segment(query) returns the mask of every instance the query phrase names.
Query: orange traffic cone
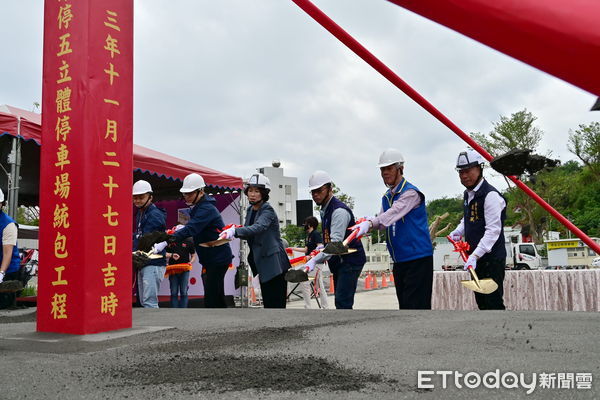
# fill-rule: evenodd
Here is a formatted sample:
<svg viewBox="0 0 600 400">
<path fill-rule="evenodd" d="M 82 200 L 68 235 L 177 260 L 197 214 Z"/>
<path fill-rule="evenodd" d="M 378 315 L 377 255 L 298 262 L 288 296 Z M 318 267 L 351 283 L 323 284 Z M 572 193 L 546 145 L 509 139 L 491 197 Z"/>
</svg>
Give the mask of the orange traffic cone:
<svg viewBox="0 0 600 400">
<path fill-rule="evenodd" d="M 375 273 L 372 273 L 373 285 L 373 289 L 377 289 L 379 288 L 377 280 L 377 275 L 376 277 Z"/>
<path fill-rule="evenodd" d="M 395 284 L 393 272 L 391 273 L 390 274 L 390 283 L 395 286 Z"/>
<path fill-rule="evenodd" d="M 371 278 L 370 273 L 367 273 L 365 277 L 365 284 L 364 289 L 366 290 L 370 290 L 372 289 L 371 284 Z"/>
<path fill-rule="evenodd" d="M 382 273 L 381 289 L 382 288 L 387 288 L 388 286 L 387 280 L 386 278 L 386 274 L 384 273 Z"/>
<path fill-rule="evenodd" d="M 250 286 L 250 298 L 251 304 L 256 304 L 257 302 L 257 301 L 254 288 L 253 286 Z"/>
<path fill-rule="evenodd" d="M 329 291 L 328 293 L 330 294 L 334 294 L 335 292 L 335 288 L 333 274 L 330 274 Z"/>
</svg>

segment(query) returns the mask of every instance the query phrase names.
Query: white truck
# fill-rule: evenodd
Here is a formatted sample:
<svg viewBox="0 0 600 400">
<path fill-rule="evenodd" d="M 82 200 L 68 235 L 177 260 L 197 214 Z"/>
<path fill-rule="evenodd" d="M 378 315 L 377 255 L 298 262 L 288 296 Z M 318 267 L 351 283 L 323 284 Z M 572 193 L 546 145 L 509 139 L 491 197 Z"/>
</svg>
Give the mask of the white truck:
<svg viewBox="0 0 600 400">
<path fill-rule="evenodd" d="M 507 269 L 524 270 L 538 269 L 542 267 L 542 258 L 539 254 L 534 244 L 529 242 L 522 242 L 512 243 L 512 241 L 506 240 L 505 245 L 507 253 L 506 262 Z M 434 251 L 434 270 L 454 270 L 462 267 L 464 263 L 459 254 L 453 251 L 453 246 L 444 238 L 436 238 L 436 245 Z"/>
<path fill-rule="evenodd" d="M 507 263 L 507 268 L 518 270 L 524 270 L 539 269 L 542 265 L 542 259 L 533 243 L 525 242 L 514 243 L 506 242 L 507 256 L 506 265 Z"/>
</svg>

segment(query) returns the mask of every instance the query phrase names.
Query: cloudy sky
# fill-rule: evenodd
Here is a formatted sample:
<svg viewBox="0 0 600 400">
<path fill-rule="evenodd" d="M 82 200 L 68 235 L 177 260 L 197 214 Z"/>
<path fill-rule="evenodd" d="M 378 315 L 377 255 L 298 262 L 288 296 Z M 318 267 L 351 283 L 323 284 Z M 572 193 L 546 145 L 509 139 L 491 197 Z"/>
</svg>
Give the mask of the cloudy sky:
<svg viewBox="0 0 600 400">
<path fill-rule="evenodd" d="M 384 188 L 376 166 L 379 154 L 387 147 L 400 148 L 406 160 L 405 175 L 431 199 L 460 194 L 462 190 L 453 166 L 457 153 L 466 146 L 462 141 L 329 34 L 290 0 L 135 0 L 135 41 L 134 142 L 234 175 L 248 176 L 258 167 L 270 165 L 272 160 L 280 159 L 286 175 L 299 177 L 299 198 L 308 198 L 307 178 L 316 168 L 328 171 L 342 190 L 356 198 L 356 215 L 361 216 L 377 212 Z M 390 3 L 383 0 L 315 0 L 317 5 L 466 132 L 490 132 L 493 121 L 525 108 L 538 117 L 538 125 L 545 133 L 541 151 L 550 151 L 563 161 L 574 158 L 567 150 L 568 130 L 598 119 L 600 114 L 588 112 L 595 99 L 592 95 Z M 3 61 L 0 65 L 0 103 L 32 110 L 34 102 L 41 102 L 43 0 L 4 1 L 0 6 Z M 501 188 L 507 187 L 498 177 L 491 180 Z"/>
</svg>

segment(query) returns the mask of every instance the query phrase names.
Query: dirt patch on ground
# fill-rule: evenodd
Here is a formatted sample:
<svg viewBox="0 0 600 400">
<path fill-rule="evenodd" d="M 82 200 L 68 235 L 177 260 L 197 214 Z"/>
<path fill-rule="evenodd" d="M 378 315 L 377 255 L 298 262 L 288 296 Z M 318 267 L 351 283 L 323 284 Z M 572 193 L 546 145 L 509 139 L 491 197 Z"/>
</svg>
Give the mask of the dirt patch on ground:
<svg viewBox="0 0 600 400">
<path fill-rule="evenodd" d="M 145 350 L 147 352 L 173 353 L 182 351 L 183 349 L 195 351 L 211 351 L 224 348 L 230 349 L 237 346 L 244 346 L 245 349 L 258 348 L 263 348 L 267 345 L 291 340 L 302 339 L 304 332 L 308 329 L 313 329 L 314 327 L 271 327 L 255 330 L 233 331 L 190 335 L 183 332 L 181 334 L 181 338 L 167 343 L 163 343 L 158 346 L 154 346 Z"/>
<path fill-rule="evenodd" d="M 363 389 L 372 384 L 382 382 L 383 378 L 377 375 L 367 374 L 347 369 L 339 365 L 318 357 L 274 356 L 233 356 L 229 354 L 176 354 L 164 360 L 147 360 L 132 366 L 113 371 L 113 379 L 122 381 L 123 385 L 154 385 L 175 384 L 184 392 L 211 391 L 218 392 L 251 390 L 296 391 L 311 389 L 342 391 L 355 391 Z"/>
<path fill-rule="evenodd" d="M 313 328 L 331 324 L 319 324 L 310 326 L 271 327 L 254 330 L 224 332 L 220 333 L 192 334 L 181 332 L 179 338 L 169 342 L 141 346 L 134 359 L 129 359 L 127 366 L 122 365 L 111 368 L 112 384 L 118 387 L 147 386 L 169 386 L 171 390 L 188 393 L 196 393 L 202 391 L 221 392 L 250 390 L 257 391 L 295 392 L 304 390 L 355 391 L 378 387 L 383 381 L 397 387 L 397 382 L 384 377 L 348 368 L 319 356 L 298 354 L 294 351 L 286 352 L 285 347 L 293 349 L 297 344 L 288 342 L 305 341 Z"/>
</svg>

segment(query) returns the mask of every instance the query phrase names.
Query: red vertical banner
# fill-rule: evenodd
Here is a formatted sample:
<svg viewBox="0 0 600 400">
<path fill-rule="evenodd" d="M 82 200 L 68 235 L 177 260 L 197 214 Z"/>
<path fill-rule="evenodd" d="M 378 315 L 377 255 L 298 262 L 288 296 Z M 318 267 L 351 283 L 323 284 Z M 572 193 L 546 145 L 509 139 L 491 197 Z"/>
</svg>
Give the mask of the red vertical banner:
<svg viewBox="0 0 600 400">
<path fill-rule="evenodd" d="M 131 327 L 131 207 L 133 122 L 133 0 L 46 0 L 44 15 L 44 42 L 41 169 L 40 174 L 40 261 L 38 288 L 37 331 L 85 334 Z"/>
</svg>

